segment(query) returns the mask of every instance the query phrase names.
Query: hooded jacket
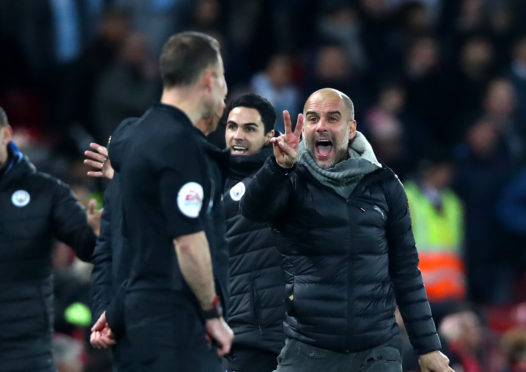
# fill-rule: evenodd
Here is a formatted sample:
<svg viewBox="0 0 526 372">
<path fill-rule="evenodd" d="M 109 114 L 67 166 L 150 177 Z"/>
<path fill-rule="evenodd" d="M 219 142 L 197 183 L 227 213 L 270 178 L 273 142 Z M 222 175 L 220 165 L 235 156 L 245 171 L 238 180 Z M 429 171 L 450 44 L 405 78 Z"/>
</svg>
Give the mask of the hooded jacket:
<svg viewBox="0 0 526 372">
<path fill-rule="evenodd" d="M 239 209 L 239 202 L 243 196 L 245 190 L 265 161 L 272 153 L 271 147 L 264 147 L 260 152 L 247 156 L 232 156 L 225 189 L 224 198 L 227 231 L 226 235 L 229 246 L 229 274 L 230 308 L 227 321 L 235 333 L 234 346 L 249 347 L 279 353 L 284 343 L 283 323 L 285 312 L 283 296 L 285 283 L 283 273 L 281 269 L 281 258 L 276 246 L 275 232 L 266 223 L 260 223 L 249 220 L 242 216 Z"/>
<path fill-rule="evenodd" d="M 75 198 L 67 185 L 54 177 L 37 171 L 33 164 L 11 143 L 9 143 L 9 164 L 0 176 L 0 322 L 2 328 L 0 335 L 0 353 L 1 367 L 2 371 L 54 370 L 52 351 L 53 300 L 52 255 L 53 243 L 55 238 L 73 248 L 79 258 L 89 262 L 97 238 L 87 222 L 85 210 Z"/>
</svg>

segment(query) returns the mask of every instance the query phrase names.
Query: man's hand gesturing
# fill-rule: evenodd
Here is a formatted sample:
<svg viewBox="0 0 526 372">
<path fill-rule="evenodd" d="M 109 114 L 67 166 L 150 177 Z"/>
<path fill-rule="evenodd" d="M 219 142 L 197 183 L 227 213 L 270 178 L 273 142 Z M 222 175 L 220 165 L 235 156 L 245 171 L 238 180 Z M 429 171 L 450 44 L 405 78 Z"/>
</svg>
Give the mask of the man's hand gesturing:
<svg viewBox="0 0 526 372">
<path fill-rule="evenodd" d="M 271 138 L 270 142 L 273 144 L 273 150 L 276 161 L 282 168 L 292 168 L 296 164 L 298 156 L 298 149 L 303 127 L 303 115 L 299 113 L 295 129 L 292 132 L 291 120 L 289 112 L 284 109 L 283 114 L 285 130 L 285 134 Z"/>
</svg>

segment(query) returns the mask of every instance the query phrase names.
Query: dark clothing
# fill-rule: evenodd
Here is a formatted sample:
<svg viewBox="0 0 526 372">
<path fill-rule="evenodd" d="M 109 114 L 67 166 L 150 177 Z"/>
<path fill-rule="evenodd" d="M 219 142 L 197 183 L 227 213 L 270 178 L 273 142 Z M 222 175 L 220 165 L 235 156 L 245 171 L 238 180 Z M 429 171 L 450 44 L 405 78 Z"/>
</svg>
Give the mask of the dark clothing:
<svg viewBox="0 0 526 372">
<path fill-rule="evenodd" d="M 205 338 L 205 325 L 191 302 L 181 297 L 174 297 L 156 292 L 145 293 L 133 292 L 126 295 L 126 319 L 130 326 L 126 330 L 135 349 L 135 356 L 142 367 L 141 372 L 221 372 L 221 361 L 215 348 L 208 345 Z"/>
<path fill-rule="evenodd" d="M 123 217 L 122 212 L 122 196 L 120 190 L 120 176 L 119 172 L 126 141 L 137 122 L 137 118 L 124 120 L 113 134 L 109 147 L 110 160 L 115 173 L 104 194 L 104 208 L 101 220 L 100 234 L 92 258 L 93 267 L 92 276 L 92 304 L 93 316 L 95 320 L 105 311 L 121 285 L 129 276 L 131 260 L 129 249 L 122 232 Z"/>
<path fill-rule="evenodd" d="M 341 197 L 333 190 L 316 181 L 304 166 L 299 165 L 293 171 L 279 167 L 272 156 L 263 166 L 247 189 L 241 204 L 241 211 L 247 218 L 271 222 L 279 232 L 278 248 L 284 257 L 282 266 L 286 277 L 286 303 L 285 334 L 289 337 L 317 347 L 340 352 L 357 352 L 373 348 L 391 340 L 399 332 L 393 314 L 398 303 L 415 349 L 421 354 L 440 349 L 440 344 L 430 310 L 418 265 L 418 257 L 411 228 L 411 222 L 405 192 L 399 180 L 390 169 L 381 168 L 363 177 L 348 198 Z M 272 204 L 268 200 L 268 194 L 273 196 Z"/>
<path fill-rule="evenodd" d="M 455 152 L 455 175 L 453 185 L 454 190 L 462 200 L 465 211 L 465 235 L 464 258 L 466 270 L 469 300 L 477 303 L 498 304 L 508 303 L 512 300 L 513 292 L 513 268 L 516 258 L 510 249 L 513 245 L 509 243 L 509 234 L 502 226 L 497 215 L 499 198 L 513 170 L 510 150 L 501 141 L 488 156 L 481 156 L 465 145 L 459 146 Z"/>
<path fill-rule="evenodd" d="M 173 238 L 204 231 L 209 243 L 217 293 L 223 299 L 227 298 L 226 284 L 228 264 L 228 254 L 224 232 L 224 214 L 221 201 L 223 188 L 222 167 L 226 166 L 228 155 L 207 142 L 205 136 L 194 126 L 183 112 L 171 106 L 159 104 L 152 107 L 141 117 L 127 145 L 133 151 L 127 151 L 123 159 L 121 171 L 121 188 L 123 201 L 124 233 L 129 244 L 132 257 L 131 269 L 126 291 L 125 309 L 126 329 L 136 353 L 145 346 L 131 334 L 131 330 L 141 327 L 142 319 L 147 319 L 150 312 L 156 322 L 155 313 L 168 322 L 180 322 L 174 318 L 181 303 L 193 310 L 195 323 L 185 326 L 203 329 L 201 336 L 204 340 L 204 320 L 200 318 L 200 308 L 197 299 L 186 282 L 180 270 L 173 244 Z M 184 333 L 175 332 L 173 339 L 164 334 L 149 341 L 152 348 L 167 351 L 180 342 L 185 342 Z M 144 297 L 146 309 L 140 315 L 128 316 L 133 310 L 129 301 L 141 302 Z M 167 300 L 160 305 L 160 309 L 146 300 L 153 293 Z M 156 352 L 154 359 L 163 360 L 165 354 Z M 111 326 L 112 310 L 108 322 Z M 187 364 L 183 360 L 178 366 Z M 168 299 L 178 299 L 174 303 Z"/>
<path fill-rule="evenodd" d="M 100 235 L 92 257 L 93 269 L 91 277 L 92 283 L 91 291 L 93 320 L 96 321 L 109 306 L 123 284 L 129 276 L 131 261 L 130 249 L 122 232 L 123 217 L 122 212 L 122 198 L 119 172 L 127 141 L 138 121 L 136 117 L 122 122 L 113 134 L 109 147 L 109 155 L 111 163 L 115 171 L 114 176 L 107 188 L 104 195 L 104 208 L 101 221 Z M 118 342 L 113 348 L 114 364 L 116 371 L 124 371 L 131 372 L 136 370 L 133 364 L 134 355 L 131 349 L 130 342 L 124 332 L 124 324 L 121 319 L 120 325 L 115 325 L 115 321 L 112 317 L 112 330 L 119 337 Z"/>
<path fill-rule="evenodd" d="M 88 225 L 85 210 L 75 198 L 67 185 L 52 176 L 37 171 L 30 161 L 19 152 L 14 145 L 10 144 L 10 163 L 0 178 L 0 323 L 2 327 L 0 334 L 0 370 L 5 371 L 54 370 L 52 351 L 53 300 L 52 249 L 55 238 L 67 244 L 74 249 L 78 257 L 85 261 L 89 261 L 96 241 L 96 236 Z"/>
<path fill-rule="evenodd" d="M 209 168 L 218 167 L 206 158 L 209 150 L 213 156 L 213 149 L 203 147 L 207 145 L 205 137 L 190 121 L 183 112 L 173 107 L 159 104 L 152 107 L 141 118 L 129 141 L 129 147 L 134 150 L 126 153 L 122 164 L 121 177 L 124 217 L 124 232 L 130 244 L 133 256 L 131 272 L 128 291 L 164 290 L 184 293 L 194 297 L 179 269 L 172 242 L 173 238 L 205 230 L 209 241 L 215 274 L 224 273 L 218 276 L 221 287 L 225 289 L 227 265 L 226 242 L 220 245 L 214 244 L 216 239 L 215 226 L 220 227 L 224 221 L 212 221 L 211 213 L 221 209 L 221 192 L 223 188 L 223 182 L 216 174 L 210 175 Z"/>
<path fill-rule="evenodd" d="M 231 163 L 224 196 L 227 231 L 227 239 L 229 246 L 229 282 L 230 298 L 228 322 L 235 334 L 234 345 L 246 348 L 250 347 L 278 354 L 284 343 L 283 321 L 285 313 L 284 300 L 284 277 L 281 267 L 281 256 L 276 247 L 276 239 L 275 234 L 267 224 L 249 220 L 242 216 L 239 210 L 239 202 L 246 187 L 271 153 L 271 148 L 265 148 L 258 153 L 248 156 L 235 156 L 231 158 Z"/>
<path fill-rule="evenodd" d="M 320 348 L 299 341 L 293 338 L 287 339 L 286 344 L 278 357 L 278 367 L 276 372 L 315 372 L 322 371 L 353 372 L 357 371 L 364 372 L 402 372 L 402 360 L 399 348 L 400 341 L 395 339 L 367 350 L 357 352 L 343 353 Z"/>
<path fill-rule="evenodd" d="M 254 348 L 250 348 L 238 347 L 234 345 L 225 361 L 225 368 L 226 372 L 271 372 L 275 370 L 277 366 L 277 361 L 278 353 L 263 350 Z"/>
</svg>

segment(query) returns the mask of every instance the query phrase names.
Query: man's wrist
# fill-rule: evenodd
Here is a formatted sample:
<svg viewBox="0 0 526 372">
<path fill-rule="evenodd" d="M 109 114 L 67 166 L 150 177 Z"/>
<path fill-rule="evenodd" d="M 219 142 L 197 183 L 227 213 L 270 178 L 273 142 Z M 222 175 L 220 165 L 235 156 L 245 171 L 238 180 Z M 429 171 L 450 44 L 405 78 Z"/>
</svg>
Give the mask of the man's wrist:
<svg viewBox="0 0 526 372">
<path fill-rule="evenodd" d="M 206 320 L 217 319 L 222 317 L 223 313 L 223 311 L 220 299 L 218 296 L 216 296 L 209 307 L 203 309 L 203 315 L 205 319 Z"/>
<path fill-rule="evenodd" d="M 280 174 L 285 175 L 287 175 L 295 169 L 296 165 L 296 163 L 292 164 L 290 167 L 286 167 L 280 164 L 275 157 L 271 157 L 271 165 L 272 163 L 274 169 Z"/>
</svg>

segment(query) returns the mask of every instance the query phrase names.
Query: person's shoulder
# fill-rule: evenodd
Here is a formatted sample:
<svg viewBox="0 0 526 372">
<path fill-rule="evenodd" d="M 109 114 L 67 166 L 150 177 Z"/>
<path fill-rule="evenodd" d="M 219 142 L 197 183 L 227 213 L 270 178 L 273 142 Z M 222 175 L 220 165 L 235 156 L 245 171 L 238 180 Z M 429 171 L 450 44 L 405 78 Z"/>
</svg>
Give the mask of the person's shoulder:
<svg viewBox="0 0 526 372">
<path fill-rule="evenodd" d="M 36 172 L 30 174 L 31 179 L 35 181 L 35 182 L 39 182 L 42 186 L 47 187 L 67 188 L 68 189 L 70 188 L 69 185 L 59 178 L 51 174 L 37 170 Z"/>
</svg>

